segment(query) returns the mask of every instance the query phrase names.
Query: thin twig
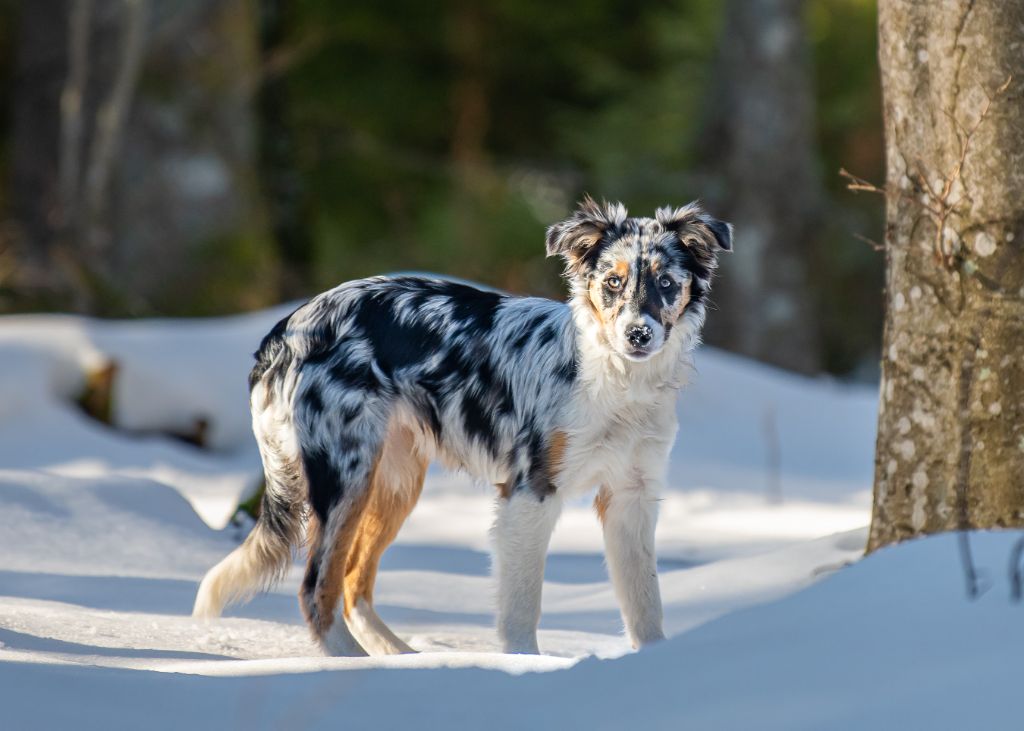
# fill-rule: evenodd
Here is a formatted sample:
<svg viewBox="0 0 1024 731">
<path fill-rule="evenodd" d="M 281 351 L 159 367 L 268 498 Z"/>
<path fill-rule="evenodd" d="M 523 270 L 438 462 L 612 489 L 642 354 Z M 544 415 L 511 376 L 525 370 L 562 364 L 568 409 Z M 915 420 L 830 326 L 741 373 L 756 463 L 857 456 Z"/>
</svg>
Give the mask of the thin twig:
<svg viewBox="0 0 1024 731">
<path fill-rule="evenodd" d="M 879 252 L 884 251 L 884 245 L 875 241 L 870 238 L 854 232 L 853 236 L 859 240 L 865 243 L 873 249 L 874 251 Z"/>
<path fill-rule="evenodd" d="M 960 434 L 960 445 L 955 493 L 958 525 L 958 535 L 961 559 L 965 576 L 967 594 L 970 599 L 976 599 L 984 590 L 979 574 L 974 563 L 970 545 L 969 534 L 971 526 L 969 499 L 969 491 L 971 464 L 974 444 L 970 421 L 971 395 L 974 381 L 975 353 L 981 344 L 966 336 L 963 340 L 965 347 L 958 380 L 958 418 Z"/>
<path fill-rule="evenodd" d="M 984 585 L 984 581 L 975 566 L 970 542 L 969 531 L 965 530 L 958 530 L 958 541 L 960 553 L 966 584 L 966 592 L 969 599 L 976 600 L 988 587 Z"/>
<path fill-rule="evenodd" d="M 293 45 L 279 47 L 271 52 L 254 72 L 243 77 L 237 84 L 246 95 L 255 93 L 260 86 L 283 76 L 329 46 L 329 45 L 345 38 L 345 29 L 335 28 L 312 32 Z"/>
<path fill-rule="evenodd" d="M 763 428 L 765 437 L 766 453 L 766 494 L 767 502 L 771 504 L 781 504 L 783 500 L 783 491 L 781 479 L 781 448 L 778 430 L 776 409 L 773 404 L 768 404 L 765 409 L 763 419 Z"/>
<path fill-rule="evenodd" d="M 932 205 L 927 207 L 935 218 L 936 231 L 933 246 L 936 259 L 949 270 L 956 268 L 961 246 L 946 245 L 946 223 L 951 215 L 955 214 L 958 201 L 950 200 L 955 184 L 962 179 L 962 172 L 975 134 L 987 118 L 994 103 L 1008 88 L 1014 76 L 1010 75 L 991 95 L 986 94 L 986 100 L 977 120 L 970 128 L 966 128 L 957 118 L 953 111 L 947 111 L 946 115 L 953 120 L 959 147 L 959 156 L 954 166 L 944 178 L 941 192 L 936 193 L 922 175 L 918 176 L 924 187 Z"/>
<path fill-rule="evenodd" d="M 956 268 L 962 251 L 962 236 L 951 230 L 951 240 L 947 245 L 947 221 L 957 213 L 957 207 L 963 198 L 951 199 L 958 180 L 962 182 L 962 173 L 975 134 L 987 118 L 994 102 L 1006 92 L 1014 78 L 1010 76 L 988 96 L 977 120 L 968 128 L 956 118 L 955 111 L 945 110 L 944 114 L 952 121 L 957 136 L 959 151 L 957 160 L 952 169 L 941 179 L 941 190 L 936 190 L 923 173 L 908 175 L 908 179 L 916 183 L 925 200 L 920 203 L 930 215 L 935 226 L 935 232 L 932 246 L 936 261 L 951 271 Z M 838 174 L 848 181 L 847 189 L 856 192 L 868 192 L 887 196 L 889 190 L 874 184 L 841 168 Z M 868 240 L 874 249 L 877 244 Z"/>
<path fill-rule="evenodd" d="M 1014 545 L 1010 552 L 1009 572 L 1011 587 L 1011 601 L 1018 604 L 1024 597 L 1024 574 L 1022 574 L 1021 559 L 1024 554 L 1024 538 L 1020 538 Z"/>
<path fill-rule="evenodd" d="M 870 182 L 851 173 L 844 168 L 840 168 L 839 173 L 840 176 L 850 181 L 847 185 L 847 189 L 856 192 L 869 192 L 882 195 L 886 195 L 886 190 Z"/>
</svg>

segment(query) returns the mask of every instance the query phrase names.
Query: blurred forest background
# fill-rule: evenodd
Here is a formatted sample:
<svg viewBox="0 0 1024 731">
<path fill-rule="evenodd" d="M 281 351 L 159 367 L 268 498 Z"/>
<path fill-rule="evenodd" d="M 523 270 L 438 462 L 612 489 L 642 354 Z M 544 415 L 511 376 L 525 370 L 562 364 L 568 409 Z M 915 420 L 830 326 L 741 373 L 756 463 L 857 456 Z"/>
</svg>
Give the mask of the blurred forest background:
<svg viewBox="0 0 1024 731">
<path fill-rule="evenodd" d="M 512 291 L 562 297 L 558 261 L 544 259 L 543 228 L 568 213 L 582 192 L 623 201 L 637 215 L 700 197 L 713 213 L 736 223 L 735 254 L 723 259 L 706 338 L 710 343 L 800 372 L 876 379 L 881 336 L 883 256 L 858 237 L 882 241 L 882 201 L 846 192 L 840 166 L 873 181 L 884 177 L 874 0 L 561 0 L 421 1 L 407 0 L 0 0 L 0 312 L 55 310 L 119 317 L 208 315 L 238 312 L 313 294 L 347 279 L 394 270 L 428 270 L 472 279 Z"/>
</svg>

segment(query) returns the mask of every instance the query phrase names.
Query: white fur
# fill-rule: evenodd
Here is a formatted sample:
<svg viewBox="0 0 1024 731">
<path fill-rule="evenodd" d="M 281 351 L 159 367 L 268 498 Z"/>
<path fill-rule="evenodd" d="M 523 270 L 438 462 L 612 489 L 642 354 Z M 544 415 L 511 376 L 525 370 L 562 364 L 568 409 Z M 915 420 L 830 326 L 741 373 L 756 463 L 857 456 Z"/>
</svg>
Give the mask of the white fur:
<svg viewBox="0 0 1024 731">
<path fill-rule="evenodd" d="M 367 652 L 355 638 L 346 623 L 340 617 L 336 617 L 322 642 L 324 653 L 330 656 L 351 657 L 367 656 Z"/>
<path fill-rule="evenodd" d="M 556 495 L 549 495 L 542 501 L 525 490 L 498 501 L 497 515 L 493 531 L 496 549 L 494 567 L 498 590 L 497 627 L 505 652 L 539 654 L 536 633 L 541 611 L 541 598 L 545 560 L 551 534 L 561 510 L 561 499 Z"/>
<path fill-rule="evenodd" d="M 678 391 L 685 383 L 703 317 L 697 313 L 685 315 L 658 352 L 644 362 L 629 361 L 606 341 L 606 337 L 579 296 L 572 303 L 580 361 L 580 378 L 562 425 L 569 439 L 556 482 L 557 494 L 540 502 L 530 493 L 514 493 L 509 500 L 499 500 L 495 529 L 495 574 L 498 586 L 498 632 L 506 652 L 538 653 L 536 630 L 539 623 L 545 554 L 563 501 L 602 484 L 612 495 L 603 522 L 608 566 L 628 636 L 635 647 L 664 638 L 654 542 L 658 498 L 669 451 L 677 429 L 676 402 Z"/>
<path fill-rule="evenodd" d="M 643 363 L 629 362 L 608 345 L 602 330 L 577 297 L 574 308 L 581 357 L 580 380 L 568 418 L 568 446 L 558 480 L 559 494 L 567 498 L 601 485 L 609 496 L 603 524 L 608 568 L 630 640 L 636 647 L 663 638 L 661 598 L 658 584 L 654 538 L 658 500 L 670 448 L 677 430 L 676 399 L 691 367 L 690 354 L 696 344 L 702 317 L 685 315 L 659 352 Z"/>
<path fill-rule="evenodd" d="M 361 597 L 356 600 L 355 606 L 351 607 L 346 621 L 351 634 L 357 639 L 359 644 L 372 656 L 413 653 L 416 651 L 395 635 L 380 618 L 370 604 Z"/>
<path fill-rule="evenodd" d="M 192 614 L 194 618 L 207 620 L 219 617 L 229 600 L 241 599 L 252 593 L 259 584 L 262 576 L 259 566 L 255 564 L 252 556 L 244 545 L 236 549 L 204 575 L 197 593 Z"/>
<path fill-rule="evenodd" d="M 613 587 L 620 604 L 627 634 L 635 648 L 664 638 L 662 626 L 662 608 L 658 583 L 654 539 L 657 510 L 658 490 L 656 484 L 648 481 L 639 471 L 633 484 L 607 489 L 607 501 L 602 522 L 606 549 L 606 560 Z"/>
</svg>

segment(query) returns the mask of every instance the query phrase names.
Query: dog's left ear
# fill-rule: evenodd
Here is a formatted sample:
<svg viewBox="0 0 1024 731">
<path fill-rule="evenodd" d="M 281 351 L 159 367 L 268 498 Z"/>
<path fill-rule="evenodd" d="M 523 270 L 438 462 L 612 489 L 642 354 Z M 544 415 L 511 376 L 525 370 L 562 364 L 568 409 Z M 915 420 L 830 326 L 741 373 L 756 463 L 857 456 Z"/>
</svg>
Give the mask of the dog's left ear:
<svg viewBox="0 0 1024 731">
<path fill-rule="evenodd" d="M 699 254 L 703 254 L 702 258 L 716 258 L 718 250 L 732 251 L 733 228 L 731 224 L 721 221 L 707 214 L 696 201 L 679 208 L 664 207 L 656 210 L 656 218 L 666 230 L 675 232 L 682 244 Z"/>
<path fill-rule="evenodd" d="M 620 225 L 627 216 L 627 211 L 621 203 L 609 203 L 599 204 L 587 194 L 571 217 L 548 228 L 546 234 L 546 246 L 547 256 L 562 255 L 569 266 L 575 268 L 587 259 L 587 253 L 592 252 L 605 235 Z"/>
</svg>

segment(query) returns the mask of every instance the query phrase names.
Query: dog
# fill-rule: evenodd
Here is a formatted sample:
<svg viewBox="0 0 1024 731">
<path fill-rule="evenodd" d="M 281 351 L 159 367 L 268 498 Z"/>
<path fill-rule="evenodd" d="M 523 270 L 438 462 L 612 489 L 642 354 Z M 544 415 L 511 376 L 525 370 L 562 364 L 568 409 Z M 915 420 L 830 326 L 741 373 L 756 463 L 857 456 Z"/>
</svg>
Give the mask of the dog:
<svg viewBox="0 0 1024 731">
<path fill-rule="evenodd" d="M 252 418 L 266 477 L 259 518 L 246 540 L 202 579 L 194 607 L 195 617 L 218 616 L 226 604 L 270 587 L 289 567 L 292 550 L 307 533 L 308 561 L 298 598 L 314 638 L 328 655 L 402 654 L 414 651 L 384 624 L 372 607 L 378 561 L 419 499 L 428 463 L 435 459 L 498 487 L 494 530 L 498 633 L 506 653 L 536 653 L 545 556 L 563 501 L 596 487 L 595 508 L 603 528 L 608 569 L 629 639 L 635 648 L 664 638 L 654 542 L 657 502 L 677 428 L 675 404 L 703 325 L 708 293 L 720 250 L 731 250 L 732 226 L 709 216 L 698 204 L 658 209 L 654 218 L 630 217 L 621 203 L 598 203 L 587 196 L 570 217 L 546 230 L 547 255 L 563 257 L 570 291 L 569 303 L 497 293 L 449 280 L 410 276 L 382 276 L 345 283 L 316 297 L 279 322 L 261 343 L 250 378 Z"/>
</svg>

